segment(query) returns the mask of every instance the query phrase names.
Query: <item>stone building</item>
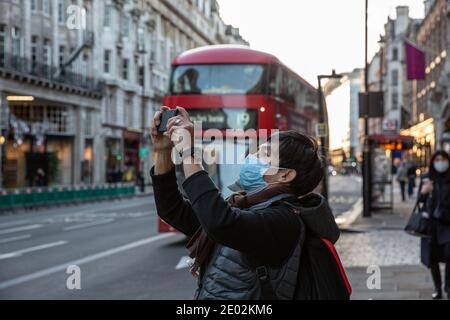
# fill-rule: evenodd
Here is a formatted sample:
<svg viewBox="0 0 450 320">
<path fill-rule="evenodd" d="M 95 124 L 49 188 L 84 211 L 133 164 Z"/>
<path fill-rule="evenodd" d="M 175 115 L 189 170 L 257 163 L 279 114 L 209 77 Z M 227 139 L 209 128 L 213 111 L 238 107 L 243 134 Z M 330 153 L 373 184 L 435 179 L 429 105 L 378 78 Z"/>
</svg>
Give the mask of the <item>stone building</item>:
<svg viewBox="0 0 450 320">
<path fill-rule="evenodd" d="M 448 10 L 450 1 L 444 0 L 427 0 L 425 4 L 425 17 L 420 25 L 410 37 L 415 40 L 419 48 L 425 52 L 426 60 L 426 80 L 419 80 L 415 83 L 407 83 L 408 90 L 411 94 L 411 110 L 410 127 L 401 133 L 415 136 L 416 142 L 414 150 L 419 167 L 424 167 L 428 165 L 431 155 L 435 150 L 443 148 L 450 152 L 450 109 L 449 105 L 450 81 L 448 75 L 450 68 L 450 63 L 447 58 L 449 50 L 449 34 L 448 30 L 449 22 Z"/>
</svg>

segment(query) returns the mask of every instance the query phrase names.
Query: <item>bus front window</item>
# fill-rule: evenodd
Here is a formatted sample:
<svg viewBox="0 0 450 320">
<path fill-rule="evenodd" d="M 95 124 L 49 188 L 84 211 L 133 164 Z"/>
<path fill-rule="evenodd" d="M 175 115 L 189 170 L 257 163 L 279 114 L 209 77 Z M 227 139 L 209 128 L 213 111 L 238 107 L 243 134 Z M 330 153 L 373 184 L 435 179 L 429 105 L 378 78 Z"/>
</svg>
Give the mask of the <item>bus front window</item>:
<svg viewBox="0 0 450 320">
<path fill-rule="evenodd" d="M 217 95 L 222 95 L 265 94 L 266 81 L 265 80 L 266 66 L 255 64 L 217 64 L 213 65 L 184 65 L 176 66 L 173 71 L 171 89 L 171 94 L 194 94 Z"/>
</svg>

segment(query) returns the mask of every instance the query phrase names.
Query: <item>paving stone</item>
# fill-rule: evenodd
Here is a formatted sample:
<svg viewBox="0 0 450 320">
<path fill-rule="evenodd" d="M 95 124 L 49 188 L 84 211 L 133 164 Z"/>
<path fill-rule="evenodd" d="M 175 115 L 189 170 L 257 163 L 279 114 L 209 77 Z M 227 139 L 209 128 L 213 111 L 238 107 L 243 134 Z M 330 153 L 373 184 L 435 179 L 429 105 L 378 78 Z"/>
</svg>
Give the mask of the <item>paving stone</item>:
<svg viewBox="0 0 450 320">
<path fill-rule="evenodd" d="M 410 236 L 402 230 L 414 205 L 413 201 L 403 203 L 394 202 L 395 207 L 392 213 L 384 212 L 373 213 L 373 218 L 369 219 L 359 217 L 350 229 L 362 231 L 358 233 L 343 232 L 336 246 L 353 288 L 352 300 L 365 300 L 369 299 L 380 300 L 398 299 L 403 300 L 430 299 L 433 288 L 431 277 L 428 269 L 420 264 L 420 238 Z M 381 290 L 369 290 L 366 285 L 368 277 L 372 275 L 367 273 L 367 267 L 373 265 L 380 267 L 381 285 Z"/>
</svg>

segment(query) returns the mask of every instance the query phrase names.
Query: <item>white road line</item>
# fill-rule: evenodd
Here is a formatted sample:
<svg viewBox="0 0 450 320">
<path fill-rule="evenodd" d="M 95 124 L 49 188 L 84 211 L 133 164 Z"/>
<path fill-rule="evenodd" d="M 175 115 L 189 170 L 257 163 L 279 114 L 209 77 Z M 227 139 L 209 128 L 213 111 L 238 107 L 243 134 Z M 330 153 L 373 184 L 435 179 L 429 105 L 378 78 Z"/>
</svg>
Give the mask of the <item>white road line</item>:
<svg viewBox="0 0 450 320">
<path fill-rule="evenodd" d="M 28 234 L 26 235 L 19 236 L 8 238 L 0 239 L 0 244 L 2 244 L 16 241 L 30 238 L 32 236 Z"/>
<path fill-rule="evenodd" d="M 68 231 L 85 228 L 101 225 L 109 223 L 114 221 L 114 219 L 104 219 L 106 220 L 97 221 L 81 224 L 79 224 L 63 228 L 64 231 Z"/>
<path fill-rule="evenodd" d="M 15 286 L 23 283 L 44 277 L 58 272 L 65 271 L 69 265 L 76 265 L 78 266 L 103 258 L 128 250 L 152 243 L 153 242 L 171 237 L 177 234 L 167 233 L 156 236 L 150 238 L 144 239 L 111 249 L 91 255 L 85 257 L 77 260 L 75 260 L 49 268 L 45 269 L 26 275 L 2 282 L 0 282 L 0 290 Z"/>
<path fill-rule="evenodd" d="M 3 254 L 0 254 L 0 260 L 12 258 L 20 256 L 25 253 L 27 253 L 42 250 L 54 247 L 63 245 L 69 243 L 66 241 L 59 241 L 51 243 L 50 243 L 32 247 L 12 252 Z"/>
<path fill-rule="evenodd" d="M 184 269 L 190 267 L 192 265 L 193 259 L 188 256 L 184 256 L 182 257 L 181 257 L 179 262 L 178 263 L 175 268 L 177 270 Z"/>
<path fill-rule="evenodd" d="M 40 228 L 44 225 L 40 224 L 33 224 L 35 225 L 30 225 L 21 227 L 13 228 L 8 229 L 0 230 L 0 235 L 3 234 L 12 233 L 22 231 L 31 230 L 35 229 Z"/>
<path fill-rule="evenodd" d="M 0 228 L 8 227 L 13 226 L 29 223 L 31 221 L 29 220 L 18 220 L 9 222 L 1 223 L 0 224 Z"/>
</svg>

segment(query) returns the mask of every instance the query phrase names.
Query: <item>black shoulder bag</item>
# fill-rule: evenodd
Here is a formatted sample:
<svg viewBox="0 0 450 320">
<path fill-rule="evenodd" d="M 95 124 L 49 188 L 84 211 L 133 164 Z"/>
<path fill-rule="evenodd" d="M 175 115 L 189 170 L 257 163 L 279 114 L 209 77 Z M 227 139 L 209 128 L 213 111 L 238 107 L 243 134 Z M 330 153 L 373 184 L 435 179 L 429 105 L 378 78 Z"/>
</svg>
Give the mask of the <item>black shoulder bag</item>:
<svg viewBox="0 0 450 320">
<path fill-rule="evenodd" d="M 429 237 L 431 234 L 431 222 L 429 213 L 423 209 L 420 205 L 420 201 L 418 200 L 412 212 L 408 222 L 404 230 L 409 234 L 414 236 L 423 237 Z"/>
</svg>

